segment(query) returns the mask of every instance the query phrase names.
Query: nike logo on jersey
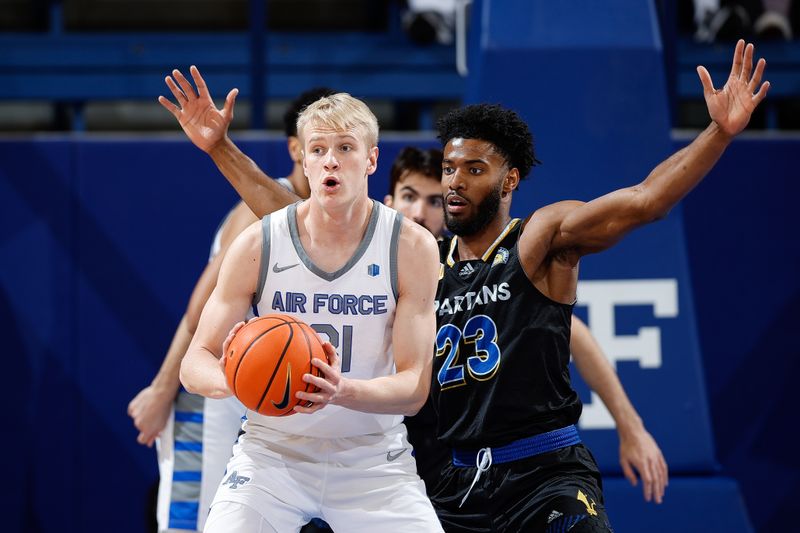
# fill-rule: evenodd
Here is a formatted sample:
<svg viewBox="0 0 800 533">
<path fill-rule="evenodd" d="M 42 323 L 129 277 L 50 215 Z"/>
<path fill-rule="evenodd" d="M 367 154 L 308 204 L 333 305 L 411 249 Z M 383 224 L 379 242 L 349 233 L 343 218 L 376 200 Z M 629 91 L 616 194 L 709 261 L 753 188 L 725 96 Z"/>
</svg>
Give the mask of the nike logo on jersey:
<svg viewBox="0 0 800 533">
<path fill-rule="evenodd" d="M 282 272 L 289 269 L 293 268 L 299 265 L 299 263 L 297 263 L 280 267 L 276 262 L 273 267 L 273 272 L 278 273 Z"/>
<path fill-rule="evenodd" d="M 287 371 L 287 379 L 283 397 L 279 403 L 272 402 L 273 406 L 277 409 L 283 409 L 288 406 L 291 389 L 291 366 L 289 363 Z"/>
<path fill-rule="evenodd" d="M 388 451 L 386 457 L 388 462 L 391 462 L 395 460 L 401 456 L 406 450 L 407 452 L 407 448 L 404 448 L 400 450 L 395 452 Z"/>
</svg>

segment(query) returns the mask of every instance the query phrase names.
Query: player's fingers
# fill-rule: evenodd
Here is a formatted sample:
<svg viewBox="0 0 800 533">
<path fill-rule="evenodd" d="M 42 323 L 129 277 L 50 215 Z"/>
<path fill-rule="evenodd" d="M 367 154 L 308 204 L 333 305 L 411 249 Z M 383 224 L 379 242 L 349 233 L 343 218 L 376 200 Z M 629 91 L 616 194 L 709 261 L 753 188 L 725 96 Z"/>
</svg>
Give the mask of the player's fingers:
<svg viewBox="0 0 800 533">
<path fill-rule="evenodd" d="M 715 91 L 711 77 L 709 73 L 706 68 L 702 66 L 697 66 L 697 72 L 703 87 L 704 95 L 709 96 L 715 93 Z"/>
<path fill-rule="evenodd" d="M 755 69 L 751 78 L 748 82 L 748 88 L 752 94 L 759 86 L 761 82 L 766 65 L 766 59 L 760 58 L 757 63 Z"/>
<path fill-rule="evenodd" d="M 310 406 L 303 406 L 298 404 L 293 407 L 293 410 L 298 413 L 311 414 L 325 407 L 326 404 L 322 403 L 314 403 Z"/>
<path fill-rule="evenodd" d="M 730 74 L 731 77 L 739 77 L 742 69 L 743 59 L 743 52 L 745 45 L 745 41 L 741 38 L 737 43 L 735 47 L 733 58 L 732 66 Z"/>
<path fill-rule="evenodd" d="M 623 473 L 626 479 L 630 482 L 632 486 L 636 486 L 638 482 L 638 479 L 634 471 L 629 462 L 626 460 L 621 462 Z"/>
<path fill-rule="evenodd" d="M 340 362 L 338 354 L 335 348 L 332 344 L 328 342 L 323 342 L 323 349 L 328 360 L 328 363 L 333 367 L 338 367 Z"/>
<path fill-rule="evenodd" d="M 163 96 L 159 96 L 158 101 L 165 109 L 171 113 L 174 117 L 179 119 L 180 108 L 174 104 L 169 100 Z"/>
<path fill-rule="evenodd" d="M 328 381 L 320 377 L 309 374 L 303 374 L 303 381 L 307 383 L 311 384 L 317 387 L 328 394 L 332 394 L 336 392 L 335 386 L 334 386 Z"/>
<path fill-rule="evenodd" d="M 210 94 L 208 90 L 207 86 L 203 78 L 200 74 L 199 71 L 195 65 L 190 65 L 190 73 L 196 85 L 198 94 L 202 97 L 206 97 L 210 99 Z"/>
<path fill-rule="evenodd" d="M 337 372 L 336 373 L 337 367 L 335 364 L 329 364 L 322 360 L 314 357 L 311 361 L 312 365 L 320 369 L 325 376 L 330 379 L 332 378 L 335 379 Z"/>
<path fill-rule="evenodd" d="M 663 455 L 660 458 L 660 467 L 662 470 L 663 475 L 665 482 L 665 486 L 669 486 L 669 470 L 668 465 Z"/>
<path fill-rule="evenodd" d="M 197 94 L 191 84 L 179 70 L 175 69 L 172 73 L 174 78 L 178 83 L 188 99 L 193 99 L 197 98 Z"/>
<path fill-rule="evenodd" d="M 645 500 L 649 502 L 652 501 L 654 493 L 653 478 L 652 473 L 650 469 L 649 461 L 646 461 L 642 468 L 641 466 L 639 472 L 642 479 L 642 488 L 643 486 Z"/>
<path fill-rule="evenodd" d="M 770 87 L 770 81 L 765 81 L 762 85 L 758 92 L 754 95 L 753 100 L 756 105 L 760 104 L 761 101 L 765 98 Z"/>
<path fill-rule="evenodd" d="M 179 105 L 181 105 L 188 100 L 186 95 L 178 86 L 173 78 L 168 75 L 165 79 L 166 84 L 172 93 Z"/>
<path fill-rule="evenodd" d="M 754 46 L 751 42 L 745 46 L 742 68 L 740 75 L 740 79 L 746 81 L 748 80 L 751 74 L 752 70 L 752 65 L 754 50 Z"/>
<path fill-rule="evenodd" d="M 231 121 L 234 115 L 234 107 L 236 98 L 239 92 L 237 88 L 233 88 L 228 94 L 226 98 L 223 110 L 223 113 L 228 116 Z"/>
</svg>

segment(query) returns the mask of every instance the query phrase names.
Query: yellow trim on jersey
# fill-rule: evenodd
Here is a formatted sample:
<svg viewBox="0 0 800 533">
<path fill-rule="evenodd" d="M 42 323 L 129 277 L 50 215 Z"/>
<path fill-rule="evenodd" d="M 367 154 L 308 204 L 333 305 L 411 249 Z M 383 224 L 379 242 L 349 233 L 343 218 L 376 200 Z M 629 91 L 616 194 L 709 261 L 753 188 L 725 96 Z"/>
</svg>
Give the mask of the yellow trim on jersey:
<svg viewBox="0 0 800 533">
<path fill-rule="evenodd" d="M 516 218 L 510 221 L 500 234 L 490 246 L 481 258 L 484 262 L 488 261 L 501 241 L 509 234 L 520 221 L 520 219 Z M 457 236 L 453 236 L 451 242 L 446 261 L 448 266 L 450 267 L 454 266 L 455 262 L 453 258 L 453 254 L 455 250 L 457 242 Z"/>
<path fill-rule="evenodd" d="M 493 243 L 484 254 L 481 259 L 484 261 L 488 261 L 493 254 L 496 248 L 500 243 L 516 225 L 521 219 L 515 218 L 510 221 L 501 233 Z"/>
<path fill-rule="evenodd" d="M 454 251 L 456 246 L 457 241 L 457 237 L 454 235 L 451 240 L 451 242 L 449 250 L 446 261 L 448 266 L 451 267 L 454 265 L 453 254 Z"/>
</svg>

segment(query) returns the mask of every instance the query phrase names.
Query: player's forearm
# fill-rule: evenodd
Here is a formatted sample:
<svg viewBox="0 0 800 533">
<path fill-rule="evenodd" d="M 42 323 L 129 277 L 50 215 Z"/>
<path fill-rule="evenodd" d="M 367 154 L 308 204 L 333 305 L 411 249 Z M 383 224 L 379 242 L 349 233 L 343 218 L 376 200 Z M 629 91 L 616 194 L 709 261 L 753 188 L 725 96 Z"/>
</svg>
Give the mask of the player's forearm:
<svg viewBox="0 0 800 533">
<path fill-rule="evenodd" d="M 691 144 L 677 152 L 656 167 L 642 183 L 633 189 L 640 193 L 640 199 L 646 220 L 655 220 L 663 217 L 704 178 L 721 156 L 733 138 L 721 131 L 717 124 L 712 122 Z"/>
<path fill-rule="evenodd" d="M 217 399 L 226 397 L 230 395 L 219 361 L 210 351 L 198 346 L 192 346 L 182 361 L 180 369 L 180 380 L 184 387 L 191 393 Z"/>
<path fill-rule="evenodd" d="M 173 397 L 176 395 L 180 387 L 180 372 L 181 362 L 191 342 L 192 336 L 188 328 L 186 315 L 184 315 L 181 320 L 176 330 L 164 360 L 157 374 L 153 380 L 151 386 L 166 395 Z"/>
<path fill-rule="evenodd" d="M 267 175 L 228 138 L 208 152 L 212 159 L 218 168 L 253 212 L 259 217 L 266 215 L 297 201 L 299 197 L 289 191 Z"/>
<path fill-rule="evenodd" d="M 642 421 L 629 399 L 617 375 L 598 347 L 596 351 L 581 345 L 573 345 L 572 348 L 574 361 L 580 374 L 589 387 L 599 396 L 615 421 L 619 433 L 626 433 L 642 428 Z"/>
<path fill-rule="evenodd" d="M 414 416 L 424 404 L 427 398 L 430 384 L 428 380 L 415 371 L 407 370 L 389 376 L 385 376 L 367 380 L 348 380 L 341 396 L 337 397 L 336 404 L 358 411 L 385 414 L 400 414 L 406 416 Z"/>
</svg>

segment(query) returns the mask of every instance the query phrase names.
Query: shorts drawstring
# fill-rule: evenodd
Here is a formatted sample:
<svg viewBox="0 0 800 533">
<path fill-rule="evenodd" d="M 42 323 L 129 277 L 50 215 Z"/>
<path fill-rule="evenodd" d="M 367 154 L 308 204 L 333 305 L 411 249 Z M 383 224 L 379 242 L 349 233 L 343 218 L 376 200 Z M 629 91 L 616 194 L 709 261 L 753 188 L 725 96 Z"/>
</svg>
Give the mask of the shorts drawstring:
<svg viewBox="0 0 800 533">
<path fill-rule="evenodd" d="M 476 456 L 476 463 L 477 471 L 470 487 L 459 505 L 459 509 L 462 506 L 470 494 L 472 489 L 479 479 L 482 473 L 488 471 L 492 464 L 492 457 L 491 448 L 487 447 L 479 450 Z"/>
</svg>

